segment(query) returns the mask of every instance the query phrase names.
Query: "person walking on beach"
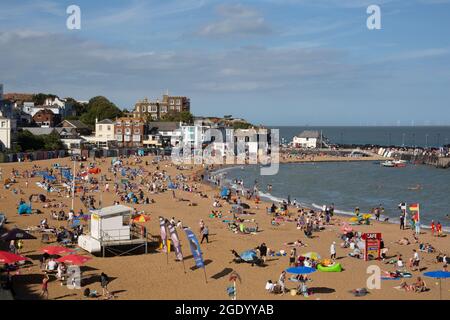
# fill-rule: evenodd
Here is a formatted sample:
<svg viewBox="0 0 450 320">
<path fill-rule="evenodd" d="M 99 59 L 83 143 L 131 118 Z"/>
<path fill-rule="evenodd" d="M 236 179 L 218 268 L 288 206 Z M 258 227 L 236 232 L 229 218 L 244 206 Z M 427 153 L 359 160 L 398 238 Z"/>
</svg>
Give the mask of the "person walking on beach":
<svg viewBox="0 0 450 320">
<path fill-rule="evenodd" d="M 45 297 L 45 299 L 48 299 L 48 286 L 49 278 L 48 274 L 45 274 L 43 279 L 42 282 L 42 287 L 40 295 L 41 297 Z"/>
<path fill-rule="evenodd" d="M 400 217 L 400 230 L 405 230 L 405 215 L 402 213 Z"/>
<path fill-rule="evenodd" d="M 203 242 L 206 238 L 207 243 L 209 243 L 209 231 L 207 226 L 204 226 L 201 232 L 202 236 L 201 242 L 199 243 L 203 243 Z"/>
<path fill-rule="evenodd" d="M 286 271 L 283 271 L 280 276 L 278 281 L 278 285 L 280 286 L 282 294 L 286 293 L 285 292 L 285 285 L 286 275 Z"/>
<path fill-rule="evenodd" d="M 267 247 L 265 243 L 263 243 L 258 247 L 255 249 L 259 250 L 260 256 L 264 263 L 266 262 L 267 252 Z"/>
<path fill-rule="evenodd" d="M 293 266 L 295 267 L 296 257 L 296 248 L 292 248 L 290 254 L 289 261 L 289 265 L 290 267 Z"/>
<path fill-rule="evenodd" d="M 102 290 L 102 295 L 107 297 L 108 299 L 112 296 L 107 287 L 109 283 L 109 277 L 103 272 L 102 271 L 100 279 Z"/>
<path fill-rule="evenodd" d="M 431 229 L 431 234 L 434 238 L 435 230 L 436 232 L 436 227 L 433 219 L 431 222 L 431 227 L 430 225 Z"/>
<path fill-rule="evenodd" d="M 334 240 L 330 247 L 330 258 L 333 260 L 337 259 L 336 258 L 336 243 Z"/>
<path fill-rule="evenodd" d="M 440 237 L 442 236 L 442 226 L 440 222 L 438 221 L 437 225 L 436 226 L 437 236 Z"/>
<path fill-rule="evenodd" d="M 413 249 L 413 258 L 412 256 L 410 265 L 412 269 L 410 270 L 415 271 L 418 269 L 420 270 L 419 268 L 420 258 L 418 253 L 416 249 Z"/>
</svg>

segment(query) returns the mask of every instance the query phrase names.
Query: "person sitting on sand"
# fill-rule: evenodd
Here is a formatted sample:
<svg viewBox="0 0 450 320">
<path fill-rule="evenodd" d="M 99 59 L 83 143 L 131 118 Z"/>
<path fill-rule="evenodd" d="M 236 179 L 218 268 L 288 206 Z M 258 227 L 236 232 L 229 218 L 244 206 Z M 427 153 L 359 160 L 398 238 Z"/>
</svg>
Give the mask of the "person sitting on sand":
<svg viewBox="0 0 450 320">
<path fill-rule="evenodd" d="M 420 293 L 428 290 L 425 283 L 420 276 L 418 276 L 416 282 L 412 284 L 412 289 L 413 287 L 414 292 Z"/>
<path fill-rule="evenodd" d="M 409 245 L 410 243 L 409 239 L 405 237 L 395 242 L 396 243 L 400 245 Z"/>
</svg>

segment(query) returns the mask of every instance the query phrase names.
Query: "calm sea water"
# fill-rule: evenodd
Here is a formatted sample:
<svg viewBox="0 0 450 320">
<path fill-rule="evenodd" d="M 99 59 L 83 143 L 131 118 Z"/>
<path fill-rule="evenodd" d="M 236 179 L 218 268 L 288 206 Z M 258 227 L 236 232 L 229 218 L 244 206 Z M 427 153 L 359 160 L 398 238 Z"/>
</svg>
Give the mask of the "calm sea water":
<svg viewBox="0 0 450 320">
<path fill-rule="evenodd" d="M 377 126 L 332 126 L 316 127 L 312 126 L 304 127 L 271 127 L 280 129 L 280 138 L 285 138 L 287 142 L 291 142 L 294 136 L 305 130 L 315 130 L 322 131 L 324 136 L 329 139 L 331 143 L 342 144 L 352 144 L 363 145 L 368 144 L 388 146 L 402 146 L 435 147 L 439 147 L 450 144 L 450 126 L 394 126 L 387 127 Z"/>
<path fill-rule="evenodd" d="M 290 195 L 292 201 L 296 200 L 306 206 L 320 208 L 324 205 L 334 203 L 337 212 L 343 214 L 352 214 L 355 207 L 359 206 L 364 214 L 380 204 L 385 208 L 385 216 L 390 217 L 390 221 L 397 222 L 399 215 L 398 204 L 402 202 L 413 203 L 420 203 L 422 223 L 428 225 L 431 220 L 439 221 L 448 229 L 450 222 L 445 216 L 450 213 L 450 171 L 422 165 L 409 165 L 404 168 L 387 168 L 371 162 L 347 162 L 343 163 L 316 163 L 294 164 L 282 164 L 278 174 L 273 176 L 260 176 L 260 166 L 236 167 L 225 170 L 227 180 L 244 179 L 246 187 L 252 188 L 256 179 L 262 196 L 273 201 L 285 199 Z M 421 190 L 408 190 L 419 184 L 423 186 Z M 266 190 L 267 184 L 271 184 L 273 188 L 270 194 Z"/>
</svg>

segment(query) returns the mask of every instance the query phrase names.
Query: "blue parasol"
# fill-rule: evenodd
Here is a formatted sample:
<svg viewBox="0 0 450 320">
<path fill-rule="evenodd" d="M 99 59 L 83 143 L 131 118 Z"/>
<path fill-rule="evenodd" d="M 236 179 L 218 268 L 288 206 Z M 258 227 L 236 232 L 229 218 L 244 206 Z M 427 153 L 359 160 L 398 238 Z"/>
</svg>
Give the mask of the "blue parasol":
<svg viewBox="0 0 450 320">
<path fill-rule="evenodd" d="M 442 279 L 450 278 L 450 272 L 444 271 L 428 271 L 430 272 L 425 272 L 423 275 L 427 277 L 429 277 L 439 279 L 440 293 L 440 300 L 442 299 L 442 295 L 441 280 Z"/>
<path fill-rule="evenodd" d="M 293 267 L 286 269 L 286 272 L 294 274 L 308 274 L 316 272 L 316 269 L 309 267 L 301 266 L 303 267 Z"/>
</svg>

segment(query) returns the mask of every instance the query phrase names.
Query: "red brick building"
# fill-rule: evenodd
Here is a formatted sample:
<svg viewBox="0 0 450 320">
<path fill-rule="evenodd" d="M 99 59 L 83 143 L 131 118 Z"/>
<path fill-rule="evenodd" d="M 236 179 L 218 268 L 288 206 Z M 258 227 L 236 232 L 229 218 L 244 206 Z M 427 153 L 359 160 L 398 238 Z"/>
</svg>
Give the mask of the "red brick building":
<svg viewBox="0 0 450 320">
<path fill-rule="evenodd" d="M 114 130 L 114 134 L 116 138 L 119 147 L 139 147 L 143 146 L 143 142 L 145 133 L 145 121 L 141 118 L 123 117 L 115 119 Z"/>
<path fill-rule="evenodd" d="M 35 114 L 32 118 L 34 123 L 37 125 L 41 127 L 49 127 L 51 128 L 55 126 L 55 124 L 59 123 L 59 115 L 55 115 L 51 110 L 47 109 L 43 109 L 35 113 Z"/>
</svg>

